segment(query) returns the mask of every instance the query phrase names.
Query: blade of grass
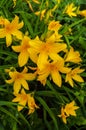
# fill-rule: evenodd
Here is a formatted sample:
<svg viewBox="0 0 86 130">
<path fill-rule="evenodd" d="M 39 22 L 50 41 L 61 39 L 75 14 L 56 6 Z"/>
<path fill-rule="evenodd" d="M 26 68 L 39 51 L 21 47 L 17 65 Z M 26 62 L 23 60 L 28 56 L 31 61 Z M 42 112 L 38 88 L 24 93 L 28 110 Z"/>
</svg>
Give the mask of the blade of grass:
<svg viewBox="0 0 86 130">
<path fill-rule="evenodd" d="M 9 116 L 13 119 L 20 124 L 20 123 L 17 118 L 13 115 L 12 116 L 11 112 L 8 111 L 4 108 L 0 106 L 0 111 L 1 111 Z"/>
<path fill-rule="evenodd" d="M 26 25 L 32 37 L 34 36 L 33 31 L 33 29 L 30 22 L 28 20 L 25 14 L 23 12 L 19 14 L 22 16 L 22 17 L 24 21 L 24 22 Z"/>
<path fill-rule="evenodd" d="M 36 97 L 37 99 L 40 103 L 45 109 L 49 114 L 53 121 L 55 126 L 56 130 L 59 130 L 58 127 L 57 121 L 53 113 L 44 100 L 40 97 Z"/>
<path fill-rule="evenodd" d="M 58 93 L 51 84 L 49 80 L 47 80 L 47 83 L 46 83 L 49 88 L 53 91 L 57 99 L 63 102 L 64 103 L 65 103 L 61 95 L 61 94 Z"/>
<path fill-rule="evenodd" d="M 38 91 L 35 93 L 39 96 L 46 96 L 53 97 L 54 96 L 54 92 L 50 91 Z"/>
<path fill-rule="evenodd" d="M 19 113 L 19 117 L 25 122 L 29 129 L 30 130 L 32 130 L 30 124 L 29 123 L 26 119 L 23 114 Z"/>
<path fill-rule="evenodd" d="M 47 120 L 47 113 L 45 109 L 43 109 L 44 121 L 48 129 L 48 130 L 52 130 L 50 124 L 49 126 L 49 122 Z"/>
</svg>

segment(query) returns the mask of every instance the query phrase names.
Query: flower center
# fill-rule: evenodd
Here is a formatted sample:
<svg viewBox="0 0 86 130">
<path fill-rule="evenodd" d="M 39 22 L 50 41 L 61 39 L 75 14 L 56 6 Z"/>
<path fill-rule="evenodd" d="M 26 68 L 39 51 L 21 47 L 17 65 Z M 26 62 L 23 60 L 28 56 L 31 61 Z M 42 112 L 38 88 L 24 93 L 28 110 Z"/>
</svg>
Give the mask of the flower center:
<svg viewBox="0 0 86 130">
<path fill-rule="evenodd" d="M 13 29 L 9 24 L 5 27 L 7 33 L 11 33 Z"/>
</svg>

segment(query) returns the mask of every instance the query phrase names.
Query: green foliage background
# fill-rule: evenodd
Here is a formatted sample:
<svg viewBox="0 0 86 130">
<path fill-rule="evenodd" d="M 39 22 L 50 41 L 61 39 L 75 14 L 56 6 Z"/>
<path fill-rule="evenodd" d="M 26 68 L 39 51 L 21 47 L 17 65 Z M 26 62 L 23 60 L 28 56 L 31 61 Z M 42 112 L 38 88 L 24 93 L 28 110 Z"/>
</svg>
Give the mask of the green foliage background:
<svg viewBox="0 0 86 130">
<path fill-rule="evenodd" d="M 4 70 L 12 66 L 18 68 L 17 59 L 17 54 L 13 52 L 11 48 L 7 48 L 5 44 L 5 39 L 0 39 L 0 130 L 53 130 L 73 130 L 71 129 L 78 130 L 85 130 L 86 128 L 86 82 L 82 83 L 83 84 L 77 83 L 76 82 L 76 87 L 72 88 L 71 88 L 66 84 L 61 88 L 63 89 L 58 88 L 56 85 L 49 81 L 47 81 L 47 83 L 45 87 L 42 86 L 39 82 L 35 84 L 35 81 L 32 82 L 31 85 L 32 86 L 34 86 L 35 98 L 40 108 L 30 115 L 27 115 L 27 111 L 26 109 L 21 112 L 18 112 L 16 108 L 17 104 L 11 102 L 13 98 L 12 90 L 12 86 L 5 83 L 5 78 L 6 80 L 7 76 Z M 64 26 L 60 33 L 64 36 L 64 41 L 68 43 L 66 44 L 71 44 L 74 48 L 80 52 L 82 60 L 83 60 L 82 63 L 81 67 L 85 69 L 86 69 L 86 18 L 77 17 L 73 17 L 72 19 L 67 16 L 63 16 L 62 11 L 63 11 L 63 7 L 65 7 L 68 2 L 68 0 L 64 0 L 62 4 L 60 5 L 60 9 L 55 11 L 53 15 L 55 20 L 60 20 L 60 21 Z M 45 32 L 47 28 L 45 20 L 40 22 L 40 18 L 35 15 L 30 9 L 27 4 L 24 0 L 17 0 L 17 3 L 15 8 L 13 8 L 13 1 L 11 0 L 0 0 L 0 15 L 10 20 L 12 20 L 16 14 L 17 15 L 18 15 L 20 19 L 24 21 L 24 26 L 22 30 L 24 33 L 28 30 L 30 37 L 33 38 L 37 35 L 41 36 Z M 76 100 L 78 106 L 80 106 L 80 110 L 77 110 L 78 116 L 74 117 L 75 118 L 71 117 L 68 121 L 68 124 L 65 125 L 62 121 L 62 120 L 57 117 L 57 113 L 60 113 L 60 106 L 63 104 L 72 100 Z M 70 3 L 73 2 L 82 9 L 86 9 L 86 0 L 69 0 Z M 65 35 L 65 33 L 69 27 L 72 27 L 73 31 L 73 35 Z M 47 0 L 51 3 L 50 4 L 47 10 L 52 8 L 55 4 L 55 0 Z M 40 6 L 41 10 L 45 5 L 46 0 L 42 0 L 42 4 Z M 33 5 L 34 10 L 35 12 L 38 8 L 38 4 L 37 6 L 34 2 Z M 85 81 L 86 81 L 86 70 L 82 75 Z M 12 44 L 16 44 L 14 40 Z M 36 87 L 39 86 L 39 89 Z M 33 91 L 33 87 L 32 87 L 32 91 Z"/>
</svg>

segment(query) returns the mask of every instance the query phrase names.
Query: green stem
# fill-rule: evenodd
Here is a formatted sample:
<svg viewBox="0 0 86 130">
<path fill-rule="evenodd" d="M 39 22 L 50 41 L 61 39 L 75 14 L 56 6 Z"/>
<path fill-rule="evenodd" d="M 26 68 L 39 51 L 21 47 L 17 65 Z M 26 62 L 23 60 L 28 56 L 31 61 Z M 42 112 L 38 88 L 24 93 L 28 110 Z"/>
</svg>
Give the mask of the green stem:
<svg viewBox="0 0 86 130">
<path fill-rule="evenodd" d="M 70 43 L 68 38 L 65 34 L 64 37 L 66 41 L 68 49 L 69 51 L 70 47 Z"/>
<path fill-rule="evenodd" d="M 80 23 L 81 23 L 86 20 L 86 18 L 84 18 L 82 19 L 78 21 L 77 21 L 69 26 L 69 28 L 71 28 L 76 25 Z"/>
</svg>

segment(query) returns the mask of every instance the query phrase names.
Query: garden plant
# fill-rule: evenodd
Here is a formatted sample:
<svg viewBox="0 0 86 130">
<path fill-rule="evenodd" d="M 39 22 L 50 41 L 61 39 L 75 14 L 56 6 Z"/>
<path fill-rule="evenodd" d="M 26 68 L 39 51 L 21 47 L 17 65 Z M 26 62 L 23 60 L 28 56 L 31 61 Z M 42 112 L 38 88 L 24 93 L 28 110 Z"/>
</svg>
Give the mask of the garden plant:
<svg viewBox="0 0 86 130">
<path fill-rule="evenodd" d="M 73 130 L 86 130 L 86 67 L 86 0 L 0 0 L 0 130 Z"/>
</svg>

